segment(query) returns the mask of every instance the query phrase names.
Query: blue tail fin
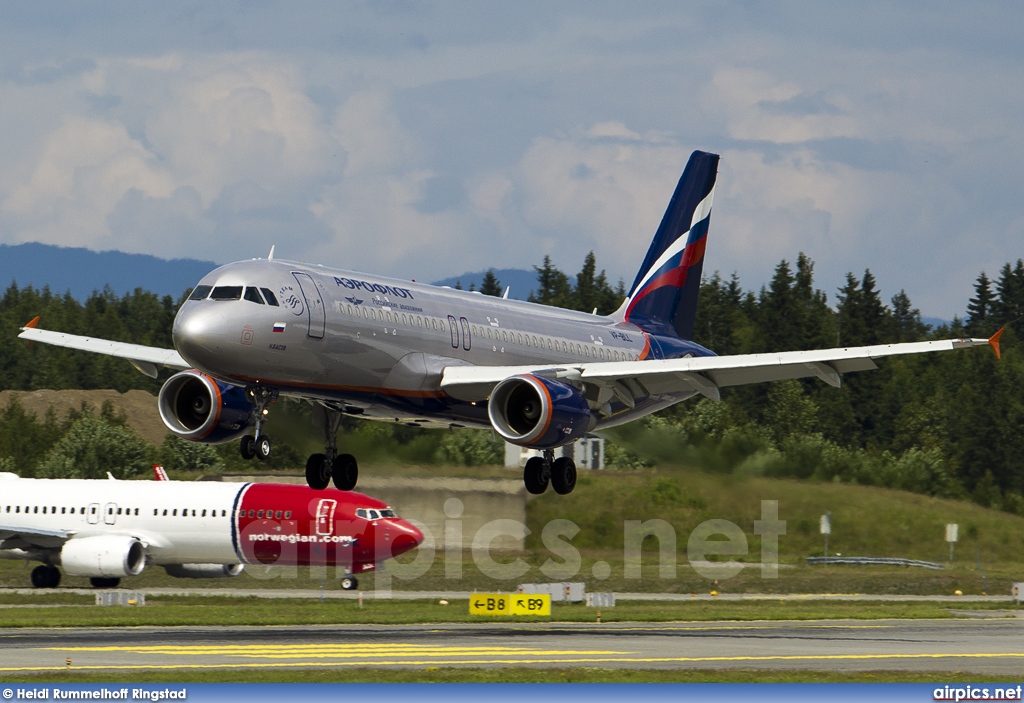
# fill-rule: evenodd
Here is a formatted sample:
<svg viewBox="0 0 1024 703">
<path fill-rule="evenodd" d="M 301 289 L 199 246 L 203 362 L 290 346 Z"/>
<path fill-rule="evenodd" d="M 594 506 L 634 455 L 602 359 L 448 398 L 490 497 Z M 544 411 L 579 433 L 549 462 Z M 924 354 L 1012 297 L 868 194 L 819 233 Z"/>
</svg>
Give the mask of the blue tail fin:
<svg viewBox="0 0 1024 703">
<path fill-rule="evenodd" d="M 715 154 L 697 151 L 691 155 L 649 250 L 625 301 L 616 315 L 651 333 L 673 336 L 688 340 L 692 337 L 719 156 Z"/>
</svg>

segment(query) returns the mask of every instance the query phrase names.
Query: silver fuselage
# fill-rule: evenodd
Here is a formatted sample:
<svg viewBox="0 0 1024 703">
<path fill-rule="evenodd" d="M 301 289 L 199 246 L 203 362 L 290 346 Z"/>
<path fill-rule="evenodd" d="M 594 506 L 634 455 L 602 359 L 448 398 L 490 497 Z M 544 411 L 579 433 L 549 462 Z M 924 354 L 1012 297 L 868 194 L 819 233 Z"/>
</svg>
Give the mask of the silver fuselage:
<svg viewBox="0 0 1024 703">
<path fill-rule="evenodd" d="M 445 394 L 439 386 L 444 367 L 455 365 L 504 366 L 544 366 L 711 355 L 709 351 L 693 343 L 651 335 L 632 325 L 601 316 L 384 277 L 278 260 L 254 260 L 229 264 L 212 271 L 199 282 L 199 286 L 223 287 L 237 286 L 270 289 L 279 305 L 244 300 L 186 300 L 175 318 L 173 333 L 176 349 L 188 363 L 219 380 L 236 385 L 258 384 L 276 388 L 281 394 L 321 400 L 365 417 L 426 425 L 490 427 L 485 403 L 462 402 Z M 646 396 L 630 408 L 618 403 L 597 422 L 597 428 L 620 424 L 693 396 L 693 392 Z"/>
</svg>

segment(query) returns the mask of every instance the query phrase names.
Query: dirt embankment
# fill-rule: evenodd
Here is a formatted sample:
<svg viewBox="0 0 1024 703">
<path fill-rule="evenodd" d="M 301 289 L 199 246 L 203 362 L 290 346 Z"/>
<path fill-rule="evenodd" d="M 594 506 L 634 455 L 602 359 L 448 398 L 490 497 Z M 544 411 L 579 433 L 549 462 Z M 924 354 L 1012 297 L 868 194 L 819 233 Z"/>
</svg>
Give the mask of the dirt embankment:
<svg viewBox="0 0 1024 703">
<path fill-rule="evenodd" d="M 125 415 L 127 425 L 140 437 L 151 444 L 160 445 L 168 431 L 159 416 L 156 397 L 144 391 L 134 390 L 123 393 L 112 390 L 58 390 L 12 391 L 0 391 L 0 409 L 6 408 L 13 399 L 17 399 L 26 410 L 42 419 L 50 408 L 54 409 L 59 418 L 65 418 L 69 411 L 81 409 L 83 404 L 98 413 L 103 404 L 108 401 L 112 403 L 116 413 Z"/>
</svg>

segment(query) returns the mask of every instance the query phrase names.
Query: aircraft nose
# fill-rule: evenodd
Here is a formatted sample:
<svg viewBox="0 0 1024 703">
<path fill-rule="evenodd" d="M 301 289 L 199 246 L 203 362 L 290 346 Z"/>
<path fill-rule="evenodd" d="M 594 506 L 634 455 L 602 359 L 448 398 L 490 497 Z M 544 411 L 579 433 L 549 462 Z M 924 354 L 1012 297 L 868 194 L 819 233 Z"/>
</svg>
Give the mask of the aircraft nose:
<svg viewBox="0 0 1024 703">
<path fill-rule="evenodd" d="M 392 524 L 395 533 L 392 542 L 392 554 L 396 556 L 411 550 L 418 546 L 423 542 L 424 538 L 423 532 L 414 525 L 403 519 L 393 519 Z"/>
<path fill-rule="evenodd" d="M 220 328 L 222 319 L 222 315 L 211 310 L 193 307 L 192 309 L 183 309 L 176 315 L 172 331 L 174 346 L 184 359 L 196 367 L 207 368 L 211 359 L 215 358 L 221 350 L 223 340 Z"/>
</svg>

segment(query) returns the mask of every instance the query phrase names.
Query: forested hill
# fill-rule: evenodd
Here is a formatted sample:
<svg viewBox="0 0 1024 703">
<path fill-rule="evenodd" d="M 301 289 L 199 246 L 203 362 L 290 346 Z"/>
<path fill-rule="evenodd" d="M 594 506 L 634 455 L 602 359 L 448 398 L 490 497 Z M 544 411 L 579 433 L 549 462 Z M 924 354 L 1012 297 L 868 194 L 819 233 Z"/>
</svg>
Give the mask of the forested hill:
<svg viewBox="0 0 1024 703">
<path fill-rule="evenodd" d="M 926 327 L 905 292 L 884 301 L 869 270 L 859 277 L 849 273 L 833 299 L 815 285 L 812 261 L 800 254 L 793 265 L 780 261 L 770 282 L 756 291 L 746 290 L 735 276 L 727 280 L 715 273 L 703 282 L 694 339 L 721 354 L 731 354 L 900 342 L 971 335 L 986 337 L 1005 324 L 1001 362 L 987 348 L 884 360 L 879 370 L 846 376 L 840 390 L 815 381 L 775 383 L 725 390 L 722 403 L 688 401 L 615 433 L 618 446 L 609 453 L 613 463 L 624 466 L 660 461 L 692 464 L 715 470 L 883 485 L 934 495 L 963 497 L 1024 514 L 1024 362 L 1018 341 L 1024 333 L 1024 260 L 1006 264 L 993 280 L 979 274 L 966 319 L 935 330 Z M 180 300 L 139 290 L 121 297 L 109 289 L 80 302 L 71 295 L 11 285 L 0 300 L 0 389 L 76 388 L 159 389 L 159 383 L 140 374 L 124 361 L 17 340 L 18 328 L 38 314 L 47 329 L 169 348 L 170 330 Z M 573 280 L 546 259 L 537 269 L 533 301 L 606 314 L 617 307 L 623 295 L 622 282 L 613 287 L 590 254 Z M 480 286 L 484 294 L 500 295 L 503 289 L 497 277 L 489 273 Z M 406 433 L 394 441 L 409 441 Z"/>
<path fill-rule="evenodd" d="M 5 287 L 14 282 L 20 287 L 31 286 L 38 288 L 48 286 L 61 293 L 68 291 L 79 301 L 84 301 L 92 292 L 109 287 L 120 295 L 139 287 L 161 295 L 167 294 L 177 296 L 218 265 L 212 262 L 192 259 L 164 259 L 154 256 L 113 251 L 98 252 L 82 248 L 61 247 L 37 243 L 25 243 L 17 245 L 0 245 L 0 287 Z"/>
</svg>

